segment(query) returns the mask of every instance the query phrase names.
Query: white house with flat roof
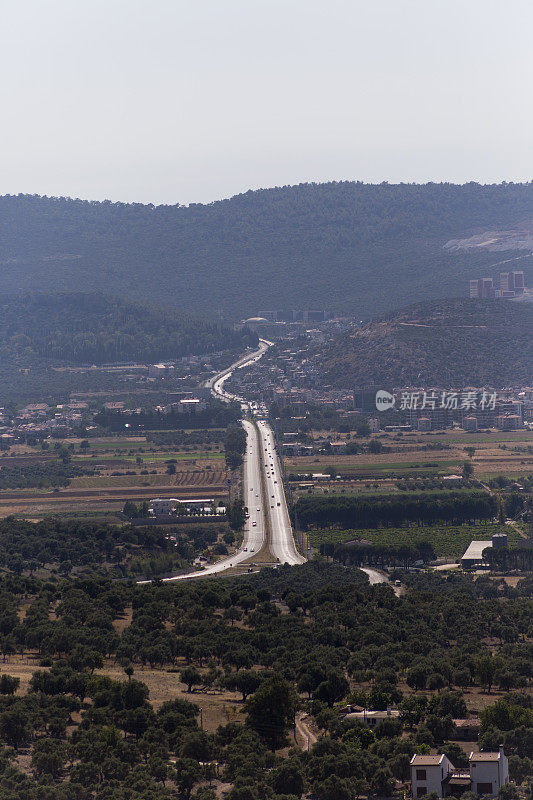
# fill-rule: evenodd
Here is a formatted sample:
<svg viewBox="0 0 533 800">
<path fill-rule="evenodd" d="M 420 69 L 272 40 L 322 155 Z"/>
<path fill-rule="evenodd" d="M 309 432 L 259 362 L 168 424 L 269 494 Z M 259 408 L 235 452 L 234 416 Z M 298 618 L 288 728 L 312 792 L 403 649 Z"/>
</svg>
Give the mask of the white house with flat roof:
<svg viewBox="0 0 533 800">
<path fill-rule="evenodd" d="M 399 710 L 389 708 L 385 711 L 381 710 L 365 710 L 346 714 L 345 719 L 348 720 L 356 720 L 361 722 L 369 727 L 373 728 L 380 722 L 387 719 L 398 719 L 400 714 Z"/>
<path fill-rule="evenodd" d="M 215 505 L 215 500 L 212 498 L 195 498 L 191 499 L 183 498 L 153 498 L 149 504 L 149 512 L 151 516 L 160 517 L 164 517 L 175 516 L 178 508 L 185 509 L 187 513 L 203 516 L 223 515 L 227 509 L 222 505 Z"/>
</svg>

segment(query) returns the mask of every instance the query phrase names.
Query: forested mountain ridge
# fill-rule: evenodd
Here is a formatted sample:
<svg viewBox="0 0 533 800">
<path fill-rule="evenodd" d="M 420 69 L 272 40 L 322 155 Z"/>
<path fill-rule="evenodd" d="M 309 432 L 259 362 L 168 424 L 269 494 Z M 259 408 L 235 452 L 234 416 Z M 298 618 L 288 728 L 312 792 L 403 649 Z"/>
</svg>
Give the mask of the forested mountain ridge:
<svg viewBox="0 0 533 800">
<path fill-rule="evenodd" d="M 248 192 L 210 205 L 162 206 L 85 201 L 24 195 L 0 197 L 0 261 L 5 291 L 33 290 L 92 291 L 96 284 L 103 292 L 144 299 L 148 291 L 152 299 L 208 314 L 220 309 L 230 318 L 241 318 L 273 308 L 317 306 L 368 317 L 416 299 L 442 297 L 461 292 L 468 278 L 496 273 L 498 256 L 484 251 L 449 253 L 443 249 L 446 241 L 490 228 L 511 227 L 533 217 L 533 184 L 478 185 L 429 184 L 373 185 L 351 182 L 321 184 L 309 184 Z M 531 274 L 531 262 L 527 259 L 519 263 Z"/>
<path fill-rule="evenodd" d="M 64 293 L 46 294 L 31 293 L 17 296 L 0 295 L 0 365 L 14 364 L 25 365 L 45 361 L 72 364 L 98 364 L 129 360 L 150 361 L 230 349 L 241 349 L 257 340 L 257 336 L 231 330 L 222 324 L 167 309 L 156 308 L 96 293 Z"/>
<path fill-rule="evenodd" d="M 328 380 L 337 385 L 369 385 L 373 383 L 389 386 L 434 386 L 456 388 L 471 386 L 492 386 L 498 388 L 511 385 L 530 385 L 533 381 L 533 304 L 494 300 L 453 299 L 416 304 L 382 317 L 349 334 L 344 334 L 325 346 L 319 357 Z"/>
</svg>

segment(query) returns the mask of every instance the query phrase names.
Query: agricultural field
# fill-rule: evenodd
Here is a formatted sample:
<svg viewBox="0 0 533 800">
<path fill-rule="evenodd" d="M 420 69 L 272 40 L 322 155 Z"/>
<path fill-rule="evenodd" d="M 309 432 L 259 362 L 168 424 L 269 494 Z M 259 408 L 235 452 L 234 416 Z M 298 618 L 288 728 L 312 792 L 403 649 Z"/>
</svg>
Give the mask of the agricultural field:
<svg viewBox="0 0 533 800">
<path fill-rule="evenodd" d="M 121 511 L 126 500 L 141 501 L 155 496 L 198 497 L 223 498 L 227 496 L 229 475 L 226 469 L 223 444 L 224 430 L 210 430 L 204 432 L 200 430 L 190 431 L 193 443 L 188 442 L 187 432 L 180 431 L 179 435 L 186 444 L 153 442 L 146 437 L 105 437 L 85 440 L 72 439 L 51 443 L 47 448 L 26 446 L 14 448 L 0 458 L 0 479 L 4 467 L 16 475 L 9 488 L 0 489 L 0 517 L 17 514 L 32 518 L 53 513 L 109 513 Z M 17 470 L 23 474 L 29 470 L 37 475 L 31 486 L 16 482 Z M 63 467 L 58 478 L 56 465 Z"/>
<path fill-rule="evenodd" d="M 350 541 L 359 541 L 380 546 L 397 546 L 406 545 L 411 546 L 421 542 L 427 542 L 432 546 L 437 557 L 457 559 L 461 558 L 471 540 L 490 540 L 495 533 L 507 533 L 509 547 L 517 546 L 523 541 L 518 531 L 512 526 L 493 523 L 486 524 L 469 524 L 453 526 L 438 525 L 428 526 L 409 526 L 411 527 L 346 530 L 329 529 L 309 531 L 309 540 L 312 548 L 318 550 L 323 542 L 342 543 Z"/>
<path fill-rule="evenodd" d="M 419 433 L 415 432 L 399 435 L 380 433 L 370 438 L 381 443 L 383 451 L 379 453 L 362 452 L 350 455 L 320 453 L 312 455 L 284 457 L 285 467 L 289 475 L 305 475 L 335 471 L 342 476 L 356 481 L 374 479 L 380 481 L 387 479 L 438 477 L 460 473 L 465 462 L 470 460 L 474 469 L 474 476 L 482 480 L 487 480 L 501 473 L 509 477 L 533 474 L 533 431 L 504 432 L 493 430 L 489 433 L 470 434 L 452 429 L 435 433 Z M 365 442 L 359 438 L 350 439 L 345 435 L 327 437 L 337 441 L 355 441 L 362 446 Z M 315 432 L 315 438 L 322 438 Z"/>
</svg>

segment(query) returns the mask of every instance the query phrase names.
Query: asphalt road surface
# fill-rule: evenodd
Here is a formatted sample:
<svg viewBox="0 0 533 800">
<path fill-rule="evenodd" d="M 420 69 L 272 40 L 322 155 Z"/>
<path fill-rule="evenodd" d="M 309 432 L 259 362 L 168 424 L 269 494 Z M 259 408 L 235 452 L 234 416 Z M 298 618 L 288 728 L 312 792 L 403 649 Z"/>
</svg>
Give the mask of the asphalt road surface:
<svg viewBox="0 0 533 800">
<path fill-rule="evenodd" d="M 265 477 L 266 497 L 266 511 L 269 520 L 270 534 L 269 544 L 272 553 L 279 563 L 286 563 L 292 565 L 305 563 L 306 558 L 299 553 L 295 547 L 282 479 L 281 468 L 275 446 L 274 436 L 271 428 L 266 421 L 260 420 L 258 425 L 261 448 L 262 466 Z"/>
<path fill-rule="evenodd" d="M 259 456 L 259 438 L 255 426 L 247 420 L 242 421 L 247 433 L 247 449 L 244 459 L 244 492 L 249 501 L 244 503 L 249 507 L 249 517 L 245 522 L 242 547 L 237 553 L 219 560 L 205 569 L 163 579 L 164 582 L 171 582 L 209 576 L 225 571 L 249 559 L 253 562 L 253 553 L 259 551 L 264 544 L 266 531 L 263 510 L 263 501 L 261 495 L 261 480 Z M 148 583 L 151 581 L 144 581 L 141 583 Z"/>
<path fill-rule="evenodd" d="M 168 582 L 204 577 L 223 572 L 248 560 L 253 563 L 253 554 L 261 549 L 266 539 L 267 530 L 266 519 L 270 532 L 269 548 L 279 563 L 294 565 L 305 563 L 306 558 L 298 552 L 295 545 L 284 491 L 280 461 L 277 455 L 273 431 L 266 420 L 259 420 L 256 425 L 246 419 L 242 423 L 247 433 L 247 445 L 244 460 L 244 503 L 249 513 L 244 528 L 244 536 L 241 549 L 231 556 L 221 559 L 202 570 L 162 579 Z M 205 384 L 218 397 L 226 402 L 236 401 L 241 403 L 244 411 L 249 411 L 249 405 L 241 398 L 225 391 L 224 384 L 234 371 L 260 359 L 272 343 L 261 339 L 258 349 L 244 356 L 222 372 L 216 375 Z M 387 578 L 378 571 L 368 568 L 362 568 L 372 584 L 387 582 Z"/>
<path fill-rule="evenodd" d="M 369 568 L 365 568 L 361 567 L 360 569 L 368 575 L 370 584 L 373 585 L 381 583 L 388 583 L 389 579 L 383 574 L 373 569 Z"/>
<path fill-rule="evenodd" d="M 241 549 L 234 554 L 220 560 L 204 569 L 163 579 L 164 583 L 209 576 L 223 572 L 247 560 L 253 563 L 253 553 L 259 551 L 265 542 L 266 534 L 266 515 L 269 515 L 271 532 L 279 527 L 280 533 L 276 535 L 277 544 L 272 549 L 280 563 L 296 564 L 305 561 L 295 550 L 285 499 L 281 477 L 274 479 L 272 471 L 272 481 L 276 480 L 276 502 L 280 503 L 274 515 L 264 496 L 262 477 L 262 464 L 260 450 L 266 446 L 263 437 L 268 429 L 269 438 L 273 436 L 269 426 L 265 423 L 259 425 L 259 434 L 255 425 L 247 420 L 241 421 L 247 433 L 247 445 L 244 460 L 244 502 L 249 514 L 244 527 L 244 535 Z M 258 349 L 246 355 L 222 372 L 212 378 L 206 384 L 216 396 L 227 402 L 236 401 L 241 402 L 247 411 L 249 407 L 241 398 L 224 391 L 224 383 L 236 369 L 254 362 L 264 354 L 271 344 L 265 340 L 261 340 Z M 279 464 L 276 457 L 277 475 L 279 470 Z M 148 583 L 151 581 L 143 581 L 139 583 Z M 274 494 L 274 489 L 269 493 Z"/>
</svg>

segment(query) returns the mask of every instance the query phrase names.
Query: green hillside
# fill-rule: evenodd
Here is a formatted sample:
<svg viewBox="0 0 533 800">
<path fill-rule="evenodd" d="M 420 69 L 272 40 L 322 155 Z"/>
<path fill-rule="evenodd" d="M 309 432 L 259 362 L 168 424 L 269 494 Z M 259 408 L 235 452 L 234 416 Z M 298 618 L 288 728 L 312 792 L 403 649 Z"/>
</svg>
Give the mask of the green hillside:
<svg viewBox="0 0 533 800">
<path fill-rule="evenodd" d="M 494 300 L 490 301 L 459 299 L 420 303 L 382 317 L 350 334 L 341 336 L 321 352 L 322 368 L 331 382 L 339 386 L 368 385 L 374 383 L 386 386 L 433 385 L 445 387 L 531 385 L 533 381 L 533 304 Z"/>
<path fill-rule="evenodd" d="M 533 184 L 467 185 L 437 184 L 368 185 L 352 182 L 309 184 L 250 192 L 207 205 L 161 206 L 97 202 L 22 195 L 0 197 L 0 260 L 4 291 L 94 291 L 170 304 L 182 310 L 208 314 L 221 311 L 230 319 L 241 318 L 275 308 L 318 307 L 360 315 L 366 319 L 412 301 L 462 294 L 469 277 L 498 273 L 497 262 L 509 256 L 482 250 L 450 253 L 442 248 L 448 240 L 495 228 L 504 228 L 533 218 Z M 519 263 L 533 279 L 531 259 Z"/>
<path fill-rule="evenodd" d="M 221 324 L 167 309 L 160 309 L 95 293 L 89 294 L 75 293 L 42 294 L 32 293 L 18 296 L 0 296 L 0 363 L 3 367 L 12 363 L 23 367 L 37 363 L 50 362 L 73 364 L 99 364 L 118 361 L 168 359 L 194 354 L 230 349 L 241 349 L 258 338 L 254 335 L 236 332 Z"/>
</svg>

